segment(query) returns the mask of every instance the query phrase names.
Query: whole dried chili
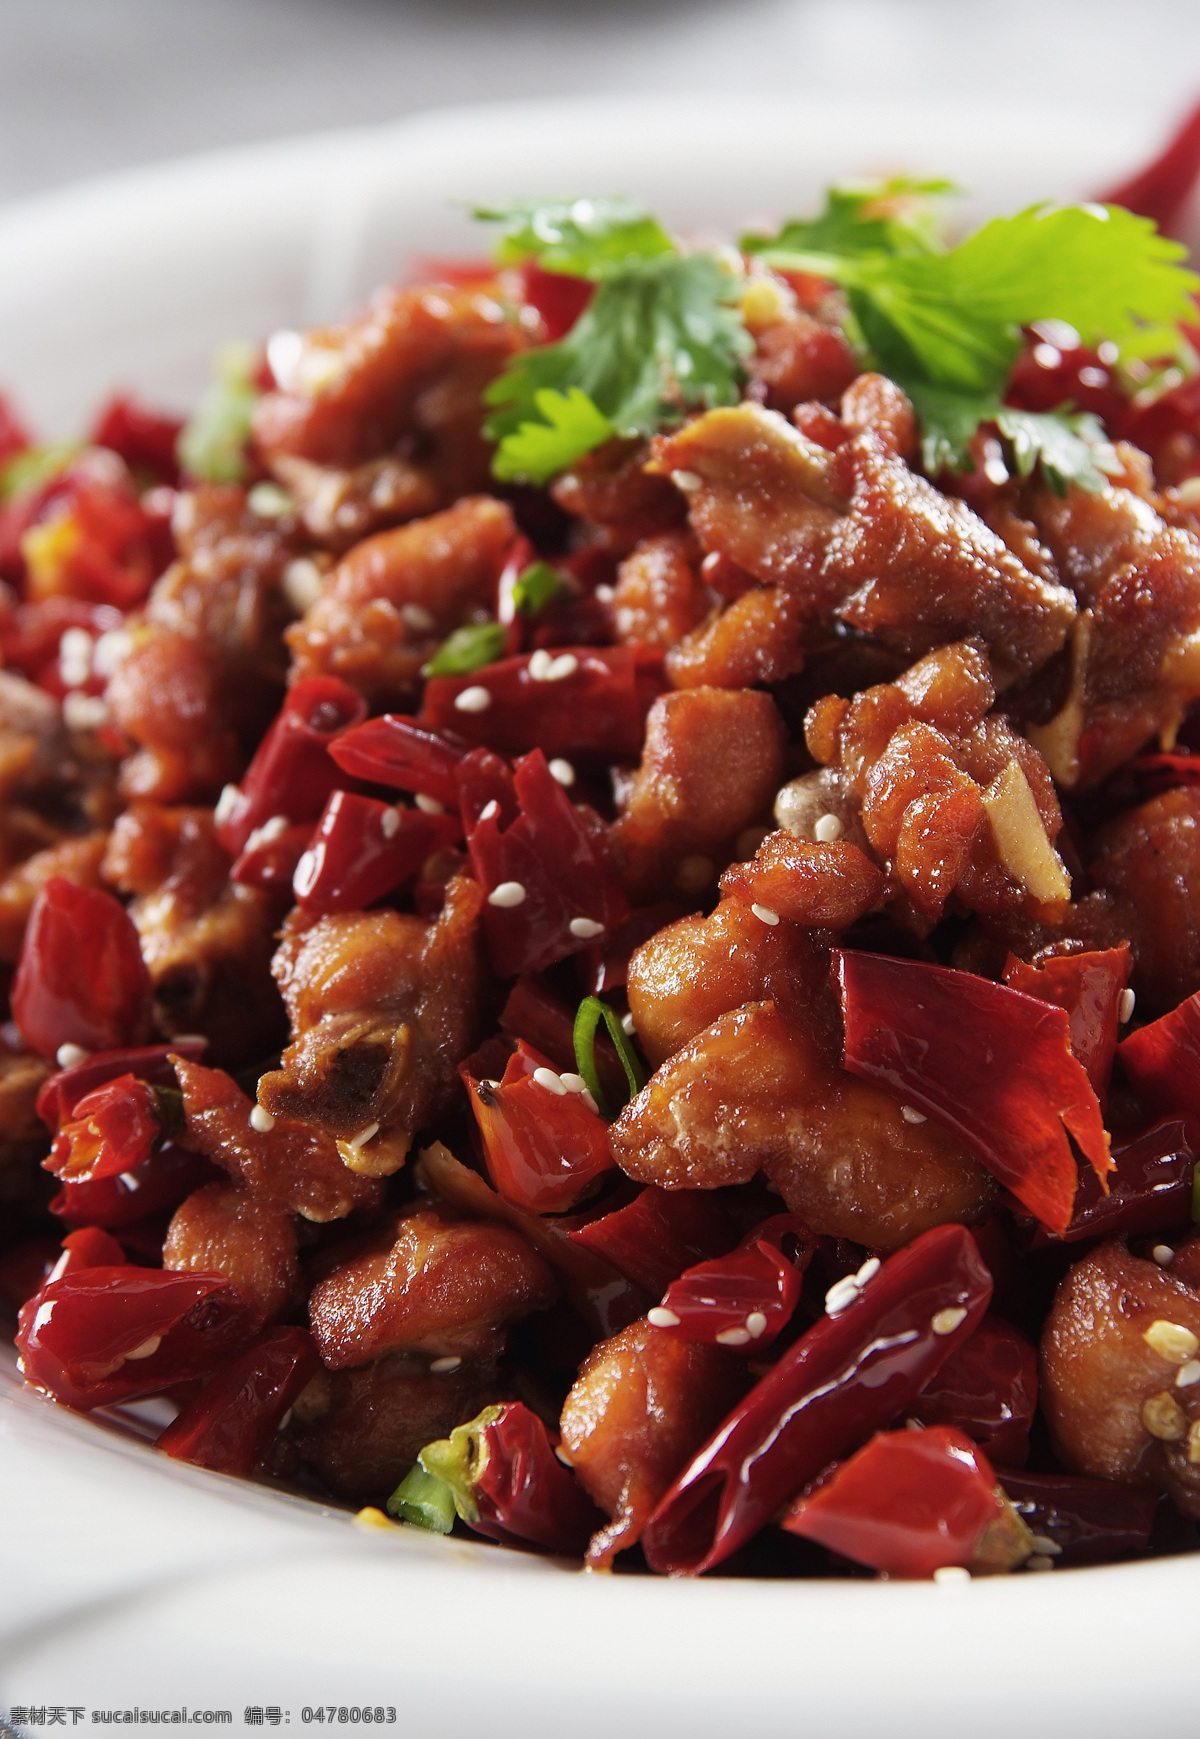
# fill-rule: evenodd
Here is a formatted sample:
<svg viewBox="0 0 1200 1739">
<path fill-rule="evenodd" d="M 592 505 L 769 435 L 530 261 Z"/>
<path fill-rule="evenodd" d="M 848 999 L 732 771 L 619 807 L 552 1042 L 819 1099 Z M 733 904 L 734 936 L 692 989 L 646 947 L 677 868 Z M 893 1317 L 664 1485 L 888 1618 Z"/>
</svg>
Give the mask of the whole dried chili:
<svg viewBox="0 0 1200 1739">
<path fill-rule="evenodd" d="M 772 1217 L 745 1237 L 734 1251 L 690 1267 L 669 1285 L 658 1307 L 650 1312 L 649 1320 L 656 1327 L 681 1338 L 755 1352 L 772 1344 L 790 1319 L 800 1298 L 804 1272 L 812 1258 L 815 1242 L 806 1226 L 792 1215 Z M 794 1261 L 780 1247 L 787 1236 L 797 1247 Z"/>
<path fill-rule="evenodd" d="M 311 1336 L 305 1329 L 286 1326 L 266 1331 L 217 1372 L 158 1437 L 156 1446 L 174 1458 L 229 1474 L 248 1476 L 260 1460 L 289 1408 L 322 1366 Z"/>
<path fill-rule="evenodd" d="M 67 1042 L 92 1052 L 145 1044 L 152 1032 L 152 989 L 135 927 L 121 903 L 104 890 L 79 886 L 61 876 L 52 876 L 43 886 L 30 915 L 12 989 L 12 1015 L 28 1044 L 45 1055 L 52 1056 Z"/>
</svg>

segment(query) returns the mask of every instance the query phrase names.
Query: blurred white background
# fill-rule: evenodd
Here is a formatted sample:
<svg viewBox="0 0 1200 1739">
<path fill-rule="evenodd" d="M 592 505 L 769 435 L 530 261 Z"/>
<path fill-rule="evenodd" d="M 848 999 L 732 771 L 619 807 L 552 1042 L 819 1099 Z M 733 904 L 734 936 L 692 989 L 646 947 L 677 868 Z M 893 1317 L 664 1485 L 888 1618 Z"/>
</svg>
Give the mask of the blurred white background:
<svg viewBox="0 0 1200 1739">
<path fill-rule="evenodd" d="M 725 88 L 911 95 L 914 103 L 951 93 L 982 102 L 1010 99 L 1015 130 L 1025 104 L 1086 106 L 1169 125 L 1200 91 L 1200 6 L 1187 0 L 955 0 L 0 0 L 0 201 L 16 199 L 83 176 L 226 145 L 378 121 L 449 103 L 603 91 L 694 91 L 698 99 Z"/>
</svg>

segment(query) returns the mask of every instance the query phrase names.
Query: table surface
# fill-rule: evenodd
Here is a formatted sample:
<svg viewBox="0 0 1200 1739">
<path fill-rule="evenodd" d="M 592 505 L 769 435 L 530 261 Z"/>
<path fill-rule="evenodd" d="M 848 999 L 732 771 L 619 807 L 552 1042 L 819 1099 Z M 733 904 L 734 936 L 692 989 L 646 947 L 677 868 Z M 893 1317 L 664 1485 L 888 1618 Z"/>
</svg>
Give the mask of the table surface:
<svg viewBox="0 0 1200 1739">
<path fill-rule="evenodd" d="M 605 91 L 695 90 L 700 96 L 728 88 L 892 94 L 909 89 L 915 102 L 949 92 L 1012 100 L 1014 128 L 1024 104 L 1093 103 L 1171 122 L 1200 90 L 1200 19 L 1193 0 L 1147 0 L 1132 14 L 1123 0 L 883 0 L 0 0 L 0 202 L 17 199 L 81 177 L 226 145 L 390 119 L 449 103 Z"/>
</svg>

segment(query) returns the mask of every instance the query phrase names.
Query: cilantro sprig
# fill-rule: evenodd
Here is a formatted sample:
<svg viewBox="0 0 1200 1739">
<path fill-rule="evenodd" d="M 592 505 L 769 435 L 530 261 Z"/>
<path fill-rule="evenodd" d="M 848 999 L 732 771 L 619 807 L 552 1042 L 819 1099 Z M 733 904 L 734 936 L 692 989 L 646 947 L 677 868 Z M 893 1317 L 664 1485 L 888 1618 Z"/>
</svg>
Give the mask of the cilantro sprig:
<svg viewBox="0 0 1200 1739">
<path fill-rule="evenodd" d="M 785 225 L 773 238 L 747 237 L 742 244 L 776 268 L 819 274 L 840 286 L 848 303 L 855 337 L 866 359 L 905 387 L 921 418 L 925 469 L 970 469 L 969 441 L 981 422 L 993 422 L 1009 442 L 1019 475 L 1027 475 L 1039 461 L 1051 486 L 1097 489 L 1103 483 L 1104 439 L 1099 423 L 1068 408 L 1035 415 L 1002 404 L 1005 382 L 1022 345 L 1021 329 L 1050 317 L 1070 324 L 1087 346 L 1106 340 L 1140 356 L 1149 343 L 1173 347 L 1172 332 L 1194 313 L 1191 297 L 1200 280 L 1183 268 L 1184 248 L 1159 234 L 1151 222 L 1118 207 L 1039 205 L 987 224 L 953 250 L 942 247 L 932 226 L 906 215 L 899 220 L 879 213 L 880 198 L 834 191 L 818 219 Z M 910 191 L 928 193 L 932 186 L 910 184 Z"/>
<path fill-rule="evenodd" d="M 544 483 L 612 436 L 646 436 L 682 420 L 689 409 L 736 403 L 753 343 L 736 308 L 742 283 L 723 257 L 707 252 L 683 253 L 654 219 L 627 201 L 576 201 L 570 204 L 514 207 L 478 214 L 505 225 L 499 252 L 502 262 L 534 257 L 548 270 L 588 278 L 597 284 L 595 296 L 562 341 L 520 353 L 483 396 L 492 413 L 484 433 L 499 444 L 492 468 L 500 480 Z"/>
</svg>

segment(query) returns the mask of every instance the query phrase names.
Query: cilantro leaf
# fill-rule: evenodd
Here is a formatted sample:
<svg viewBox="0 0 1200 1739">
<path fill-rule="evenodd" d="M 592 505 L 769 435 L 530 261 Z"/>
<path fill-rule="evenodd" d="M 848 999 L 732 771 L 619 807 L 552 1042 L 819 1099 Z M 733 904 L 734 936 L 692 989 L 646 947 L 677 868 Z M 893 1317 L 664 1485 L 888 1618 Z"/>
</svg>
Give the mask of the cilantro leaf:
<svg viewBox="0 0 1200 1739">
<path fill-rule="evenodd" d="M 1112 451 L 1100 421 L 1092 414 L 1063 411 L 1035 413 L 1006 406 L 996 395 L 964 393 L 911 381 L 906 385 L 922 424 L 922 462 L 927 474 L 936 477 L 943 469 L 961 473 L 974 468 L 968 444 L 981 423 L 993 423 L 1009 445 L 1012 462 L 1019 476 L 1028 478 L 1039 461 L 1048 485 L 1061 495 L 1072 484 L 1094 493 L 1106 482 L 1105 463 Z"/>
<path fill-rule="evenodd" d="M 646 436 L 681 419 L 686 408 L 737 403 L 745 361 L 754 346 L 736 307 L 740 283 L 720 257 L 700 252 L 689 256 L 663 255 L 626 267 L 601 281 L 593 299 L 566 337 L 556 344 L 523 352 L 485 392 L 483 401 L 495 411 L 483 432 L 500 443 L 492 469 L 503 480 L 525 478 L 541 483 L 612 435 Z"/>
<path fill-rule="evenodd" d="M 506 636 L 505 627 L 496 621 L 465 625 L 453 631 L 421 670 L 422 676 L 462 675 L 496 661 L 503 650 Z"/>
<path fill-rule="evenodd" d="M 518 201 L 500 209 L 476 208 L 473 214 L 478 220 L 501 223 L 503 228 L 496 255 L 500 265 L 515 265 L 533 257 L 548 271 L 596 280 L 607 277 L 630 263 L 676 252 L 675 245 L 658 221 L 637 204 L 628 200 L 580 198 L 567 202 Z"/>
<path fill-rule="evenodd" d="M 789 220 L 774 237 L 743 236 L 740 246 L 747 254 L 781 250 L 840 254 L 931 252 L 939 250 L 939 228 L 933 198 L 954 192 L 953 184 L 943 180 L 916 181 L 906 177 L 897 177 L 878 185 L 859 189 L 831 188 L 827 191 L 825 209 L 812 220 Z"/>
</svg>

